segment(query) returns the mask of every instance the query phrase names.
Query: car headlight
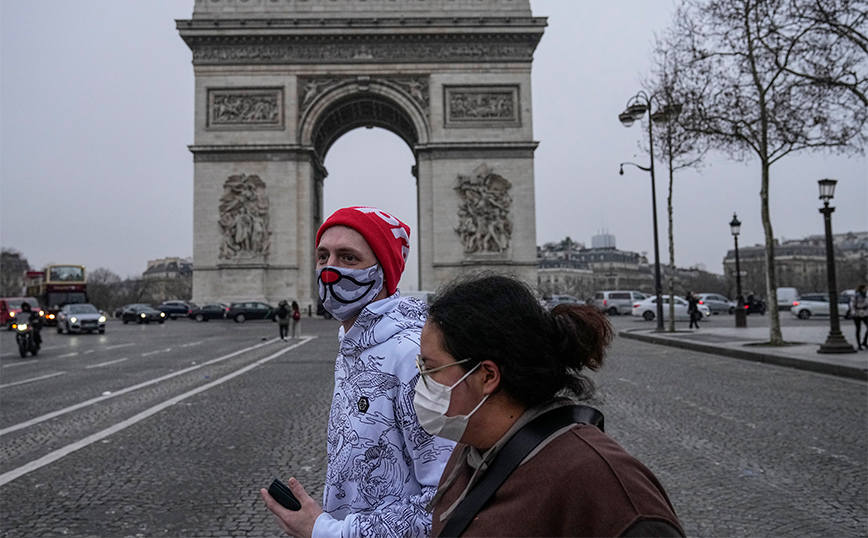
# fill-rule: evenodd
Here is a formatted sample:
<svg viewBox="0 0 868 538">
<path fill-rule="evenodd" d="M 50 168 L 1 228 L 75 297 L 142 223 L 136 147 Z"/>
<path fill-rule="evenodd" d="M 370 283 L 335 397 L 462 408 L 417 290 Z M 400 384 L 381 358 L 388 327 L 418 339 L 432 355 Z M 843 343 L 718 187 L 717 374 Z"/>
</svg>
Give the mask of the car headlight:
<svg viewBox="0 0 868 538">
<path fill-rule="evenodd" d="M 100 316 L 99 321 L 101 323 L 107 322 L 106 321 L 107 318 L 104 316 Z"/>
<path fill-rule="evenodd" d="M 77 318 L 75 317 L 71 317 L 70 320 L 72 323 L 76 323 L 77 322 Z"/>
<path fill-rule="evenodd" d="M 145 313 L 141 313 L 140 316 L 141 318 L 145 318 L 146 316 L 146 314 Z"/>
<path fill-rule="evenodd" d="M 54 318 L 55 320 L 55 316 L 54 314 L 50 314 L 49 313 L 48 318 L 53 320 Z"/>
<path fill-rule="evenodd" d="M 163 312 L 161 312 L 160 315 L 161 317 L 165 317 L 167 315 Z"/>
</svg>

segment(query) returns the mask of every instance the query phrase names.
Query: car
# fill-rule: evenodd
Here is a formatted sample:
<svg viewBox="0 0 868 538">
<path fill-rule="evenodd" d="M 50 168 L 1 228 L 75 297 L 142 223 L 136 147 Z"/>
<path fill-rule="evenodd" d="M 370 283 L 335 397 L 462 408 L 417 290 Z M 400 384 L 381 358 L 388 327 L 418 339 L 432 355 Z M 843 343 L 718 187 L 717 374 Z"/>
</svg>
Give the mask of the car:
<svg viewBox="0 0 868 538">
<path fill-rule="evenodd" d="M 803 295 L 797 300 L 792 303 L 791 313 L 800 319 L 805 320 L 809 319 L 813 316 L 829 316 L 830 312 L 829 293 L 809 293 Z M 839 316 L 847 317 L 849 309 L 849 297 L 845 295 L 840 295 L 838 301 L 838 310 Z"/>
<path fill-rule="evenodd" d="M 121 314 L 121 319 L 124 324 L 135 322 L 140 324 L 154 321 L 161 324 L 165 322 L 166 314 L 146 304 L 132 304 L 127 306 Z"/>
<path fill-rule="evenodd" d="M 178 300 L 170 300 L 162 302 L 157 308 L 157 309 L 166 314 L 166 316 L 173 320 L 182 317 L 190 317 L 192 310 L 196 308 L 196 304 Z"/>
<path fill-rule="evenodd" d="M 248 320 L 262 320 L 260 319 L 276 320 L 275 313 L 276 309 L 272 306 L 266 303 L 255 301 L 247 301 L 243 302 L 233 302 L 226 313 L 226 319 L 232 319 L 238 323 L 242 323 Z"/>
<path fill-rule="evenodd" d="M 88 303 L 79 303 L 77 304 L 69 304 L 62 307 L 57 314 L 57 333 L 61 334 L 65 331 L 67 334 L 87 332 L 92 333 L 97 330 L 100 334 L 105 334 L 106 314 L 98 309 L 93 305 Z"/>
<path fill-rule="evenodd" d="M 718 314 L 723 313 L 734 314 L 737 303 L 720 294 L 710 293 L 701 293 L 697 295 L 700 304 L 703 304 L 708 307 L 712 314 Z"/>
<path fill-rule="evenodd" d="M 189 314 L 190 318 L 200 322 L 208 321 L 212 319 L 224 319 L 229 308 L 227 305 L 220 303 L 209 303 L 192 309 Z"/>
<path fill-rule="evenodd" d="M 596 292 L 594 298 L 594 305 L 601 311 L 605 312 L 610 315 L 630 314 L 632 310 L 633 305 L 649 297 L 642 292 L 629 290 L 625 291 L 611 291 L 605 290 Z"/>
<path fill-rule="evenodd" d="M 0 299 L 0 324 L 5 324 L 8 330 L 12 331 L 12 324 L 16 315 L 21 311 L 21 305 L 26 301 L 30 306 L 32 311 L 40 313 L 42 317 L 44 313 L 35 297 L 10 297 Z"/>
<path fill-rule="evenodd" d="M 656 297 L 650 297 L 634 304 L 631 314 L 636 317 L 641 317 L 647 321 L 656 319 L 657 306 Z M 687 300 L 679 296 L 674 296 L 675 310 L 675 320 L 689 320 L 688 307 L 689 305 Z M 663 315 L 664 319 L 668 319 L 669 313 L 669 295 L 662 296 L 663 304 Z M 703 315 L 703 319 L 711 315 L 710 309 L 706 305 L 698 304 L 697 307 Z"/>
<path fill-rule="evenodd" d="M 560 304 L 569 304 L 580 305 L 585 304 L 584 301 L 578 299 L 572 296 L 568 295 L 552 295 L 544 298 L 545 307 L 550 310 L 556 306 Z"/>
</svg>

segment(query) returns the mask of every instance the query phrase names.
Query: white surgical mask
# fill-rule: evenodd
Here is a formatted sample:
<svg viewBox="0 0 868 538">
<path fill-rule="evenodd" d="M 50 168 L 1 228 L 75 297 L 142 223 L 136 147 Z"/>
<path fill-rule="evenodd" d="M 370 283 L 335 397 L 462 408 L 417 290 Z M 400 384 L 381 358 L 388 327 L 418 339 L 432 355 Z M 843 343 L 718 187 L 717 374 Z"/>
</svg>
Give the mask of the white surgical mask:
<svg viewBox="0 0 868 538">
<path fill-rule="evenodd" d="M 380 265 L 377 264 L 369 268 L 361 269 L 349 269 L 332 266 L 326 266 L 319 270 L 317 277 L 319 295 L 325 309 L 337 319 L 343 321 L 358 315 L 380 292 L 383 288 L 384 282 L 384 273 Z"/>
<path fill-rule="evenodd" d="M 452 390 L 463 381 L 482 364 L 478 363 L 455 383 L 451 387 L 441 384 L 428 377 L 426 373 L 422 373 L 416 387 L 413 404 L 420 424 L 424 430 L 431 435 L 459 442 L 466 428 L 470 418 L 483 404 L 489 395 L 485 396 L 480 402 L 469 414 L 449 417 L 445 415 L 450 405 Z M 451 363 L 449 366 L 457 363 Z"/>
</svg>

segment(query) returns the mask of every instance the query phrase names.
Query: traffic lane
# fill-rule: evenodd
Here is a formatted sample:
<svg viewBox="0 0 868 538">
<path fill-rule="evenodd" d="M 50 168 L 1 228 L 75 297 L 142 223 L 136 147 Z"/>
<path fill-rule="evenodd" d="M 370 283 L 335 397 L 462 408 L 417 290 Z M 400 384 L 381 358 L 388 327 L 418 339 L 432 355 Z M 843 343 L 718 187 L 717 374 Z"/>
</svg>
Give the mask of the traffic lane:
<svg viewBox="0 0 868 538">
<path fill-rule="evenodd" d="M 32 360 L 20 362 L 16 360 L 3 362 L 1 388 L 4 392 L 4 404 L 0 420 L 1 427 L 88 399 L 204 362 L 222 354 L 248 347 L 269 339 L 269 332 L 262 327 L 246 326 L 242 329 L 227 328 L 204 331 L 190 324 L 185 327 L 154 327 L 155 331 L 141 332 L 139 327 L 132 327 L 130 331 L 117 331 L 113 336 L 103 335 L 55 336 L 68 339 L 68 343 L 79 351 L 55 354 L 45 353 Z"/>
<path fill-rule="evenodd" d="M 779 311 L 779 320 L 782 327 L 789 327 L 830 326 L 830 317 L 814 317 L 808 320 L 799 319 L 788 311 Z M 638 328 L 653 329 L 656 325 L 656 321 L 647 321 L 641 318 L 630 315 L 609 316 L 610 323 L 619 330 Z M 722 314 L 705 317 L 702 321 L 701 327 L 735 327 L 735 316 Z M 765 315 L 752 314 L 746 317 L 747 327 L 761 327 L 768 328 L 770 317 L 767 312 Z M 676 330 L 688 330 L 689 320 L 676 320 Z M 853 321 L 841 318 L 840 322 L 843 331 L 853 325 Z M 668 329 L 669 322 L 666 318 L 664 326 Z"/>
<path fill-rule="evenodd" d="M 864 501 L 866 497 L 868 440 L 864 425 L 868 410 L 868 385 L 862 382 L 616 338 L 603 370 L 592 377 L 597 381 L 608 433 L 651 468 L 665 486 L 688 535 L 725 536 L 787 535 L 792 536 L 855 536 L 862 532 L 868 515 Z"/>
<path fill-rule="evenodd" d="M 297 476 L 316 498 L 321 498 L 325 472 L 326 423 L 332 390 L 337 343 L 334 338 L 319 338 L 219 386 L 196 395 L 110 437 L 0 487 L 0 500 L 4 507 L 4 536 L 45 536 L 58 534 L 116 536 L 138 533 L 150 536 L 274 536 L 281 533 L 257 493 L 275 477 Z"/>
</svg>

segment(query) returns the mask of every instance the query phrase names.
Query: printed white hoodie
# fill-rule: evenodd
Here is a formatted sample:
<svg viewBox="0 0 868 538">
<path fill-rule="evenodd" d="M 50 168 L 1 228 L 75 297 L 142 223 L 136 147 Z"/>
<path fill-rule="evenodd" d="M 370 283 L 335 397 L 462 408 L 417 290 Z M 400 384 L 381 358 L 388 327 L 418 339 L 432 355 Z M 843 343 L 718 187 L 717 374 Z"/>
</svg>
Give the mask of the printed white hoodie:
<svg viewBox="0 0 868 538">
<path fill-rule="evenodd" d="M 339 335 L 341 342 L 335 370 L 335 386 L 328 427 L 328 461 L 322 513 L 314 525 L 313 538 L 338 537 L 428 537 L 431 531 L 431 514 L 424 509 L 435 493 L 442 472 L 454 446 L 450 441 L 428 435 L 418 423 L 413 404 L 418 372 L 414 362 L 419 350 L 421 330 L 427 316 L 427 305 L 413 298 L 401 298 L 399 293 L 366 306 L 347 333 Z"/>
</svg>

